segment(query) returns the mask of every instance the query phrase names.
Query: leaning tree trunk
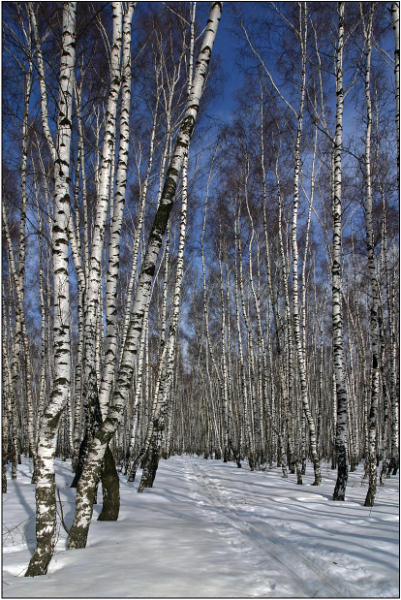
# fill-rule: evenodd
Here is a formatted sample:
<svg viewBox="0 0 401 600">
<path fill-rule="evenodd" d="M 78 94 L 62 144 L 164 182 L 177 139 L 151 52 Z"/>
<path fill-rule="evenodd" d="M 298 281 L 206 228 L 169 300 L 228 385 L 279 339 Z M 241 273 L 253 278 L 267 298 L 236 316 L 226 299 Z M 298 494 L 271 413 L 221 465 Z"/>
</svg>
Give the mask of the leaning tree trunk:
<svg viewBox="0 0 401 600">
<path fill-rule="evenodd" d="M 137 286 L 131 319 L 122 355 L 121 365 L 107 416 L 97 431 L 88 451 L 83 470 L 77 489 L 76 512 L 68 540 L 68 548 L 85 548 L 93 509 L 94 490 L 107 444 L 114 434 L 123 416 L 131 385 L 135 359 L 141 334 L 143 317 L 150 300 L 152 282 L 169 216 L 174 203 L 177 183 L 193 132 L 206 77 L 212 49 L 217 30 L 222 8 L 221 3 L 213 2 L 197 62 L 192 89 L 183 120 L 178 133 L 173 154 L 168 168 L 161 198 L 149 236 L 146 250 Z"/>
<path fill-rule="evenodd" d="M 46 574 L 56 541 L 56 507 L 54 461 L 59 421 L 69 395 L 71 371 L 70 317 L 68 255 L 68 230 L 70 214 L 70 202 L 69 187 L 72 104 L 75 62 L 75 30 L 76 2 L 65 2 L 63 10 L 63 41 L 60 66 L 56 158 L 54 166 L 54 187 L 55 215 L 52 234 L 52 245 L 54 288 L 54 377 L 53 390 L 48 404 L 44 411 L 40 424 L 40 431 L 37 451 L 36 488 L 36 547 L 25 575 L 33 576 Z"/>
</svg>

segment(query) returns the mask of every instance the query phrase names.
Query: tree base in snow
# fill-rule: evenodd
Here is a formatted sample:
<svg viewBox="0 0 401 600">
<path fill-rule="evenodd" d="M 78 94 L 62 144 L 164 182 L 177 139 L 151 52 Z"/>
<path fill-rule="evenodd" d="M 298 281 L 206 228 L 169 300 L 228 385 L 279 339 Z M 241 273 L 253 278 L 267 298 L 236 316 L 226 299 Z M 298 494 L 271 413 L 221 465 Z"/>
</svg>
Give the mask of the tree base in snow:
<svg viewBox="0 0 401 600">
<path fill-rule="evenodd" d="M 97 519 L 101 521 L 114 521 L 118 519 L 120 504 L 119 479 L 115 464 L 114 458 L 109 446 L 107 446 L 104 459 L 103 469 L 101 477 L 103 493 L 103 508 L 101 513 Z"/>
</svg>

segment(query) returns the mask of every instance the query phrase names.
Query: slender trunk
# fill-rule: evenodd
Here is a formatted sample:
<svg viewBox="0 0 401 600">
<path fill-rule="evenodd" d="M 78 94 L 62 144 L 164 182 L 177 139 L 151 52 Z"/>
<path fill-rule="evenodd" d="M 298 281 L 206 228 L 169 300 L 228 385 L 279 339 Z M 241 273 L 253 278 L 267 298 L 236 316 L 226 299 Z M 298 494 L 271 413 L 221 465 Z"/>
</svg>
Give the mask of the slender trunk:
<svg viewBox="0 0 401 600">
<path fill-rule="evenodd" d="M 319 485 L 321 481 L 321 477 L 319 460 L 316 443 L 316 432 L 314 420 L 311 411 L 306 376 L 306 367 L 300 328 L 299 299 L 298 276 L 298 256 L 297 225 L 299 205 L 299 182 L 301 167 L 301 143 L 303 124 L 303 118 L 306 88 L 306 53 L 307 31 L 307 8 L 305 2 L 303 6 L 304 13 L 303 17 L 304 23 L 302 26 L 302 9 L 300 4 L 300 36 L 302 55 L 302 75 L 300 108 L 299 108 L 296 140 L 295 147 L 294 190 L 293 213 L 291 231 L 292 248 L 293 302 L 293 324 L 295 347 L 298 365 L 301 395 L 303 407 L 309 428 L 310 446 L 315 475 L 314 485 Z"/>
<path fill-rule="evenodd" d="M 249 280 L 255 307 L 257 324 L 258 338 L 257 345 L 258 349 L 259 369 L 259 380 L 260 384 L 259 389 L 255 395 L 257 399 L 258 423 L 258 463 L 265 462 L 265 444 L 266 434 L 264 420 L 265 412 L 269 414 L 269 410 L 267 392 L 267 361 L 263 331 L 262 326 L 261 312 L 259 296 L 256 292 L 253 275 L 252 256 L 252 247 L 255 236 L 255 229 L 253 219 L 249 208 L 248 195 L 248 191 L 246 186 L 245 194 L 245 198 L 248 215 L 251 226 L 251 235 L 249 243 L 248 257 L 249 261 Z M 269 421 L 271 421 L 271 415 L 269 415 Z"/>
<path fill-rule="evenodd" d="M 214 161 L 217 149 L 216 145 L 210 166 L 207 182 L 203 218 L 200 242 L 201 252 L 202 278 L 202 283 L 203 315 L 204 319 L 206 340 L 208 356 L 210 356 L 213 369 L 216 375 L 219 389 L 224 397 L 224 384 L 222 380 L 213 349 L 210 333 L 209 320 L 209 304 L 207 291 L 206 274 L 205 247 L 204 239 L 205 239 L 210 187 L 212 179 L 212 172 L 214 165 Z M 218 449 L 223 455 L 223 457 L 227 456 L 228 449 L 224 443 L 229 440 L 224 432 L 223 434 L 223 445 Z M 212 395 L 212 384 L 207 361 L 207 366 L 206 371 L 207 373 L 211 397 Z M 216 430 L 219 446 L 221 446 L 220 440 L 220 436 Z"/>
<path fill-rule="evenodd" d="M 245 359 L 243 350 L 241 326 L 240 315 L 240 301 L 249 338 L 250 331 L 248 322 L 243 290 L 242 255 L 240 240 L 239 223 L 239 200 L 238 202 L 238 208 L 235 220 L 235 259 L 236 263 L 235 274 L 235 295 L 236 317 L 239 353 L 241 386 L 245 430 L 246 448 L 249 465 L 251 470 L 254 470 L 256 465 L 256 453 L 254 435 L 251 418 L 251 400 L 247 383 Z"/>
<path fill-rule="evenodd" d="M 283 239 L 283 230 L 282 225 L 283 217 L 281 189 L 278 167 L 279 154 L 277 153 L 275 164 L 275 175 L 277 188 L 278 206 L 278 223 L 279 245 L 280 262 L 282 274 L 282 279 L 284 291 L 285 315 L 285 329 L 287 341 L 287 348 L 288 366 L 287 379 L 285 373 L 284 356 L 285 342 L 281 343 L 279 318 L 277 304 L 273 297 L 273 289 L 271 279 L 270 254 L 267 255 L 268 275 L 268 282 L 273 310 L 276 338 L 276 348 L 279 359 L 278 364 L 281 396 L 284 412 L 285 421 L 287 430 L 288 453 L 289 455 L 288 459 L 289 469 L 291 473 L 295 473 L 295 465 L 298 459 L 295 453 L 294 430 L 294 424 L 290 414 L 290 399 L 292 395 L 293 362 L 292 343 L 292 333 L 290 313 L 290 304 L 288 284 L 288 271 Z M 265 193 L 264 212 L 264 222 L 266 246 L 266 252 L 268 252 L 269 245 L 267 236 L 266 201 L 267 196 Z"/>
<path fill-rule="evenodd" d="M 138 355 L 136 383 L 135 395 L 133 405 L 133 415 L 129 451 L 129 457 L 134 456 L 135 445 L 138 434 L 137 434 L 140 415 L 143 410 L 143 399 L 141 400 L 143 394 L 142 383 L 143 382 L 144 366 L 145 341 L 148 321 L 148 310 L 144 316 L 144 322 L 142 330 L 140 345 Z M 133 460 L 129 470 L 128 479 L 129 482 L 133 482 L 136 476 L 136 472 L 142 457 L 142 453 L 138 453 L 138 456 Z"/>
<path fill-rule="evenodd" d="M 231 413 L 229 395 L 229 380 L 226 350 L 226 312 L 223 275 L 222 248 L 221 245 L 222 233 L 220 230 L 219 257 L 220 283 L 221 319 L 221 337 L 222 349 L 221 353 L 222 367 L 222 378 L 223 394 L 222 398 L 223 404 L 223 423 L 224 429 L 223 433 L 224 439 L 224 457 L 223 455 L 224 463 L 231 459 L 231 455 L 236 456 L 232 438 Z"/>
<path fill-rule="evenodd" d="M 99 402 L 103 418 L 105 418 L 114 378 L 117 348 L 116 322 L 117 310 L 116 306 L 117 298 L 117 287 L 119 264 L 121 230 L 127 180 L 127 175 L 130 129 L 129 125 L 131 100 L 131 26 L 136 2 L 130 2 L 124 16 L 123 27 L 122 81 L 121 86 L 122 95 L 120 121 L 120 140 L 116 178 L 116 186 L 114 208 L 111 220 L 108 267 L 106 286 L 106 329 L 104 361 L 102 380 L 99 393 Z"/>
<path fill-rule="evenodd" d="M 377 416 L 379 393 L 379 291 L 376 273 L 376 266 L 372 211 L 372 189 L 371 154 L 372 108 L 370 86 L 370 74 L 372 43 L 372 23 L 376 4 L 372 3 L 366 28 L 363 23 L 366 48 L 365 81 L 365 94 L 367 114 L 367 122 L 365 142 L 365 183 L 366 189 L 365 210 L 366 232 L 366 243 L 368 259 L 368 266 L 371 294 L 370 319 L 371 347 L 372 356 L 371 369 L 371 397 L 369 414 L 368 441 L 369 486 L 364 506 L 373 506 L 375 498 L 377 481 Z"/>
<path fill-rule="evenodd" d="M 332 258 L 332 316 L 333 338 L 333 357 L 337 404 L 336 419 L 336 435 L 335 442 L 337 469 L 337 478 L 332 500 L 345 500 L 345 494 L 348 476 L 347 451 L 347 396 L 344 357 L 343 336 L 341 258 L 342 250 L 342 169 L 341 165 L 342 153 L 342 127 L 344 98 L 343 79 L 344 15 L 344 2 L 339 2 L 338 7 L 338 37 L 335 68 L 336 82 L 336 129 L 333 147 L 332 163 L 332 209 L 333 231 Z"/>
<path fill-rule="evenodd" d="M 36 17 L 34 6 L 37 3 L 29 2 L 28 5 L 29 16 L 32 26 L 34 37 L 35 47 L 37 58 L 37 68 L 39 76 L 40 92 L 41 109 L 42 125 L 44 133 L 53 163 L 57 157 L 56 150 L 48 121 L 47 92 L 44 65 Z"/>
<path fill-rule="evenodd" d="M 65 2 L 63 10 L 63 42 L 60 67 L 56 156 L 54 167 L 55 190 L 54 194 L 55 214 L 52 237 L 54 292 L 54 377 L 53 390 L 48 404 L 41 419 L 37 458 L 36 503 L 36 547 L 25 576 L 45 575 L 53 553 L 56 540 L 56 507 L 54 462 L 59 420 L 67 401 L 70 388 L 71 361 L 68 253 L 68 231 L 70 215 L 69 175 L 71 134 L 72 102 L 75 62 L 75 30 L 76 2 Z"/>
</svg>

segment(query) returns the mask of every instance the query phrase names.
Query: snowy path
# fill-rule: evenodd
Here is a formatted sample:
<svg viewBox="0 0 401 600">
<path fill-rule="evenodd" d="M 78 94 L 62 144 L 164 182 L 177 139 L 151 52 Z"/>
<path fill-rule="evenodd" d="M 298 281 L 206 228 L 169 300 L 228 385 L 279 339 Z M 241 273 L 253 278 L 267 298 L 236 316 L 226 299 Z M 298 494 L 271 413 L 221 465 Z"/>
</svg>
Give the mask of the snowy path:
<svg viewBox="0 0 401 600">
<path fill-rule="evenodd" d="M 210 500 L 212 506 L 216 508 L 217 521 L 223 521 L 233 528 L 241 546 L 248 545 L 257 557 L 258 569 L 263 575 L 264 580 L 272 579 L 280 582 L 281 594 L 283 583 L 288 591 L 288 595 L 293 596 L 317 597 L 321 596 L 340 597 L 352 596 L 352 592 L 341 580 L 319 570 L 309 561 L 303 557 L 300 550 L 295 549 L 293 545 L 278 535 L 276 530 L 268 523 L 268 534 L 262 535 L 257 522 L 253 518 L 254 524 L 249 520 L 244 520 L 237 511 L 234 503 L 226 499 L 227 492 L 223 489 L 208 476 L 208 472 L 205 468 L 195 464 L 195 473 L 202 486 L 202 490 Z M 273 576 L 268 572 L 274 569 Z M 276 585 L 272 585 L 272 592 Z"/>
<path fill-rule="evenodd" d="M 162 597 L 230 597 L 354 597 L 361 598 L 398 597 L 398 477 L 387 480 L 385 486 L 378 488 L 377 500 L 372 512 L 363 506 L 367 483 L 361 483 L 361 470 L 351 474 L 346 503 L 331 502 L 335 473 L 323 465 L 323 481 L 320 487 L 312 487 L 313 475 L 310 465 L 303 486 L 297 486 L 294 477 L 283 479 L 279 469 L 251 473 L 246 466 L 239 470 L 234 464 L 183 456 L 161 461 L 154 488 L 141 494 L 136 493 L 137 482 L 130 484 L 121 478 L 121 510 L 118 522 L 99 522 L 95 520 L 102 507 L 96 506 L 86 550 L 65 552 L 65 534 L 61 529 L 57 550 L 47 576 L 28 580 L 22 577 L 34 544 L 34 488 L 29 483 L 29 463 L 22 464 L 17 482 L 9 482 L 9 491 L 3 498 L 3 597 Z M 75 491 L 69 488 L 71 477 L 70 464 L 57 461 L 57 481 L 60 488 L 67 524 L 71 524 Z"/>
</svg>

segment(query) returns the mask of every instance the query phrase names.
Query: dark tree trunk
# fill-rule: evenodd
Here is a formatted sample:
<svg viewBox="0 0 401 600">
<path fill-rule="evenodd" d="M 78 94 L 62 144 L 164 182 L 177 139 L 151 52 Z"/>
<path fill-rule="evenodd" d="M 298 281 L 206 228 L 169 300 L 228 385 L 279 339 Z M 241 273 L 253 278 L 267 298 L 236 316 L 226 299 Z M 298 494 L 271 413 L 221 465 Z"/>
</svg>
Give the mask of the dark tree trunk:
<svg viewBox="0 0 401 600">
<path fill-rule="evenodd" d="M 154 482 L 158 466 L 160 456 L 159 451 L 158 444 L 152 442 L 144 458 L 143 463 L 143 469 L 140 484 L 138 488 L 138 492 L 141 493 L 145 488 L 149 488 L 153 487 Z"/>
<path fill-rule="evenodd" d="M 105 452 L 102 474 L 101 478 L 103 494 L 103 508 L 98 520 L 105 521 L 114 521 L 118 519 L 120 504 L 119 479 L 115 464 L 114 457 L 108 445 Z"/>
<path fill-rule="evenodd" d="M 80 444 L 79 453 L 76 465 L 75 475 L 70 487 L 72 488 L 76 488 L 80 477 L 82 472 L 84 462 L 86 454 L 86 450 L 88 443 L 88 438 L 87 431 L 85 431 L 85 435 L 83 439 Z"/>
<path fill-rule="evenodd" d="M 345 501 L 345 494 L 348 477 L 347 456 L 345 445 L 341 443 L 340 439 L 336 449 L 337 463 L 338 467 L 337 478 L 335 487 L 333 495 L 333 500 L 338 501 Z"/>
</svg>

